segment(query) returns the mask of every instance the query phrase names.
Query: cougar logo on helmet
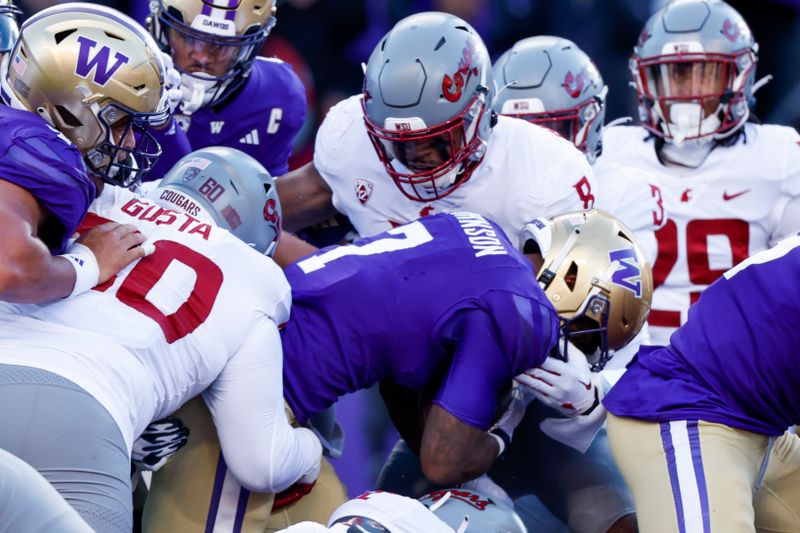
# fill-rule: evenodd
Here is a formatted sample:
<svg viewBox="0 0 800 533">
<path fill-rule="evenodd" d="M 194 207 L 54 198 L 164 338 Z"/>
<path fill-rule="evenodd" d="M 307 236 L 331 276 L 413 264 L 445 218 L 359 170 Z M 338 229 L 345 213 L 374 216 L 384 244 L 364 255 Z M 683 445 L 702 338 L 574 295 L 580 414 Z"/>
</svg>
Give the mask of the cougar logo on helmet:
<svg viewBox="0 0 800 533">
<path fill-rule="evenodd" d="M 585 87 L 586 79 L 585 71 L 581 71 L 575 77 L 571 71 L 568 71 L 565 77 L 563 85 L 568 94 L 573 98 L 579 97 Z"/>
<path fill-rule="evenodd" d="M 117 72 L 122 65 L 129 62 L 129 58 L 120 52 L 114 52 L 115 62 L 109 68 L 109 58 L 111 51 L 109 47 L 103 46 L 97 51 L 93 57 L 90 57 L 91 51 L 99 44 L 95 41 L 84 36 L 80 36 L 76 39 L 80 45 L 78 59 L 76 65 L 76 74 L 86 79 L 93 69 L 95 73 L 93 79 L 94 83 L 101 86 L 105 86 L 113 75 Z"/>
<path fill-rule="evenodd" d="M 729 19 L 725 19 L 721 32 L 729 41 L 734 42 L 736 41 L 740 34 L 739 27 L 735 24 Z"/>
<path fill-rule="evenodd" d="M 636 252 L 631 248 L 609 251 L 609 260 L 616 264 L 617 268 L 612 275 L 612 282 L 634 293 L 637 297 L 641 297 L 642 288 L 641 283 L 641 269 L 636 256 Z"/>
<path fill-rule="evenodd" d="M 477 76 L 479 72 L 477 67 L 474 66 L 475 62 L 475 48 L 471 39 L 466 42 L 463 54 L 458 65 L 458 69 L 452 78 L 448 75 L 444 76 L 442 85 L 443 95 L 449 102 L 455 102 L 459 100 L 462 95 L 462 89 L 469 81 L 472 75 Z"/>
</svg>

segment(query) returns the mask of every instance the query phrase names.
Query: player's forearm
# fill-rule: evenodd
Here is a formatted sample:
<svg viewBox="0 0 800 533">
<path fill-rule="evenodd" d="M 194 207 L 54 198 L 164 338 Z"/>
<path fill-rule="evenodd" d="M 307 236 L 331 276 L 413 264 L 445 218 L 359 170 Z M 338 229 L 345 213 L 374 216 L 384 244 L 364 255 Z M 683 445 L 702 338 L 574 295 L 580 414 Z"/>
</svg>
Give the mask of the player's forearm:
<svg viewBox="0 0 800 533">
<path fill-rule="evenodd" d="M 254 327 L 241 348 L 228 362 L 224 370 L 203 396 L 212 414 L 226 462 L 232 473 L 245 488 L 259 492 L 279 492 L 296 482 L 306 473 L 318 466 L 322 450 L 320 442 L 309 429 L 294 428 L 290 425 L 284 406 L 282 382 L 282 357 L 280 339 L 277 327 L 271 320 L 265 319 Z"/>
<path fill-rule="evenodd" d="M 296 231 L 327 220 L 335 216 L 336 211 L 332 203 L 332 193 L 312 162 L 275 180 L 276 186 L 281 203 L 283 219 L 283 227 L 289 231 Z"/>
<path fill-rule="evenodd" d="M 43 244 L 31 243 L 25 250 L 11 251 L 7 248 L 0 261 L 0 300 L 16 303 L 44 303 L 66 297 L 71 293 L 76 281 L 76 272 L 67 259 L 58 256 L 53 257 Z"/>
<path fill-rule="evenodd" d="M 465 424 L 437 405 L 433 405 L 425 425 L 420 453 L 420 458 L 423 472 L 427 479 L 434 483 L 444 485 L 459 483 L 473 479 L 488 472 L 499 453 L 499 443 L 488 432 Z"/>
</svg>

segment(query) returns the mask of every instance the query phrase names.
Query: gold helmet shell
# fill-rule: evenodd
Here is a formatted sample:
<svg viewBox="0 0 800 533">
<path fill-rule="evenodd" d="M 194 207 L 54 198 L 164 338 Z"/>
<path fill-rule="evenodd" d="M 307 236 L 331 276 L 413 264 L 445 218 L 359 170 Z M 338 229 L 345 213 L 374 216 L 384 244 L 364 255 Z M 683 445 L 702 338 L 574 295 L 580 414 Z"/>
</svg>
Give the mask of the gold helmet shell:
<svg viewBox="0 0 800 533">
<path fill-rule="evenodd" d="M 84 153 L 87 164 L 93 173 L 112 183 L 129 186 L 148 170 L 160 153 L 158 143 L 145 132 L 148 125 L 165 121 L 169 115 L 164 90 L 165 66 L 160 51 L 150 35 L 132 19 L 113 9 L 89 3 L 67 3 L 42 10 L 23 23 L 16 45 L 3 61 L 0 81 L 4 100 L 12 106 L 36 113 L 57 128 Z M 122 146 L 131 129 L 135 133 L 136 147 Z M 126 126 L 114 136 L 111 129 Z"/>
<path fill-rule="evenodd" d="M 566 338 L 583 349 L 586 343 L 579 340 L 579 335 L 597 333 L 587 355 L 593 370 L 600 370 L 610 358 L 612 352 L 625 346 L 641 329 L 649 314 L 653 290 L 651 266 L 633 233 L 621 222 L 606 212 L 596 209 L 588 211 L 569 213 L 549 219 L 537 219 L 523 227 L 521 234 L 521 246 L 526 253 L 539 252 L 544 260 L 537 274 L 537 279 L 562 321 L 562 330 Z"/>
</svg>

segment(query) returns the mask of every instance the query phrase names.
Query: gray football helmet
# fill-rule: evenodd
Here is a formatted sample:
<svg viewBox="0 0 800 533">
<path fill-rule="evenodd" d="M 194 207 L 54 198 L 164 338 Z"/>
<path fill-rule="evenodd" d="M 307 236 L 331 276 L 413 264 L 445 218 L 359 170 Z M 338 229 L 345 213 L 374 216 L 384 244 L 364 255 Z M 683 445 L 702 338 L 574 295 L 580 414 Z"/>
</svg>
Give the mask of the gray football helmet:
<svg viewBox="0 0 800 533">
<path fill-rule="evenodd" d="M 645 128 L 669 142 L 679 143 L 691 139 L 720 139 L 731 135 L 747 121 L 753 101 L 753 91 L 758 47 L 746 22 L 737 11 L 721 0 L 677 0 L 668 4 L 651 17 L 643 28 L 630 63 L 633 82 L 639 96 L 639 115 Z"/>
<path fill-rule="evenodd" d="M 0 0 L 0 55 L 11 50 L 19 34 L 18 18 L 21 14 L 20 9 L 15 6 L 11 0 Z"/>
<path fill-rule="evenodd" d="M 233 148 L 217 146 L 198 150 L 185 156 L 175 164 L 148 196 L 161 205 L 184 212 L 198 219 L 210 221 L 227 230 L 258 251 L 271 256 L 277 247 L 281 231 L 281 207 L 273 179 L 267 170 L 251 156 Z"/>
<path fill-rule="evenodd" d="M 445 13 L 428 12 L 413 15 L 402 20 L 380 41 L 371 55 L 365 72 L 363 102 L 366 127 L 376 151 L 387 171 L 403 194 L 414 201 L 430 201 L 444 197 L 466 181 L 483 157 L 494 120 L 491 104 L 495 91 L 490 59 L 484 43 L 472 27 L 460 18 Z"/>
<path fill-rule="evenodd" d="M 549 128 L 570 141 L 587 155 L 591 163 L 601 152 L 601 137 L 605 113 L 605 99 L 608 90 L 598 70 L 590 58 L 572 42 L 564 38 L 549 36 L 538 36 L 524 39 L 516 43 L 495 62 L 493 69 L 499 88 L 493 109 L 499 114 L 518 117 Z"/>
<path fill-rule="evenodd" d="M 428 507 L 439 518 L 459 533 L 527 533 L 527 529 L 518 515 L 513 510 L 502 504 L 496 503 L 488 496 L 481 492 L 469 489 L 454 488 L 434 491 L 420 498 L 421 502 Z"/>
</svg>

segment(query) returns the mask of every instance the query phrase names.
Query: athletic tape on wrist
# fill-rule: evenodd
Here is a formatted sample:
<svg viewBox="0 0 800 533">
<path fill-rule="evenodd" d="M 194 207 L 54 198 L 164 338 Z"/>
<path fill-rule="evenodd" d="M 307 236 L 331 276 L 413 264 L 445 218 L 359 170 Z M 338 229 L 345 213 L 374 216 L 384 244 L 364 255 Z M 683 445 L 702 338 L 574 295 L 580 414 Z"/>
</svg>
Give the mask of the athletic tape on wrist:
<svg viewBox="0 0 800 533">
<path fill-rule="evenodd" d="M 76 274 L 75 284 L 71 292 L 66 298 L 70 298 L 87 291 L 91 289 L 97 285 L 99 281 L 99 265 L 96 258 L 90 248 L 78 243 L 74 243 L 68 253 L 60 255 L 66 259 L 74 269 Z"/>
</svg>

